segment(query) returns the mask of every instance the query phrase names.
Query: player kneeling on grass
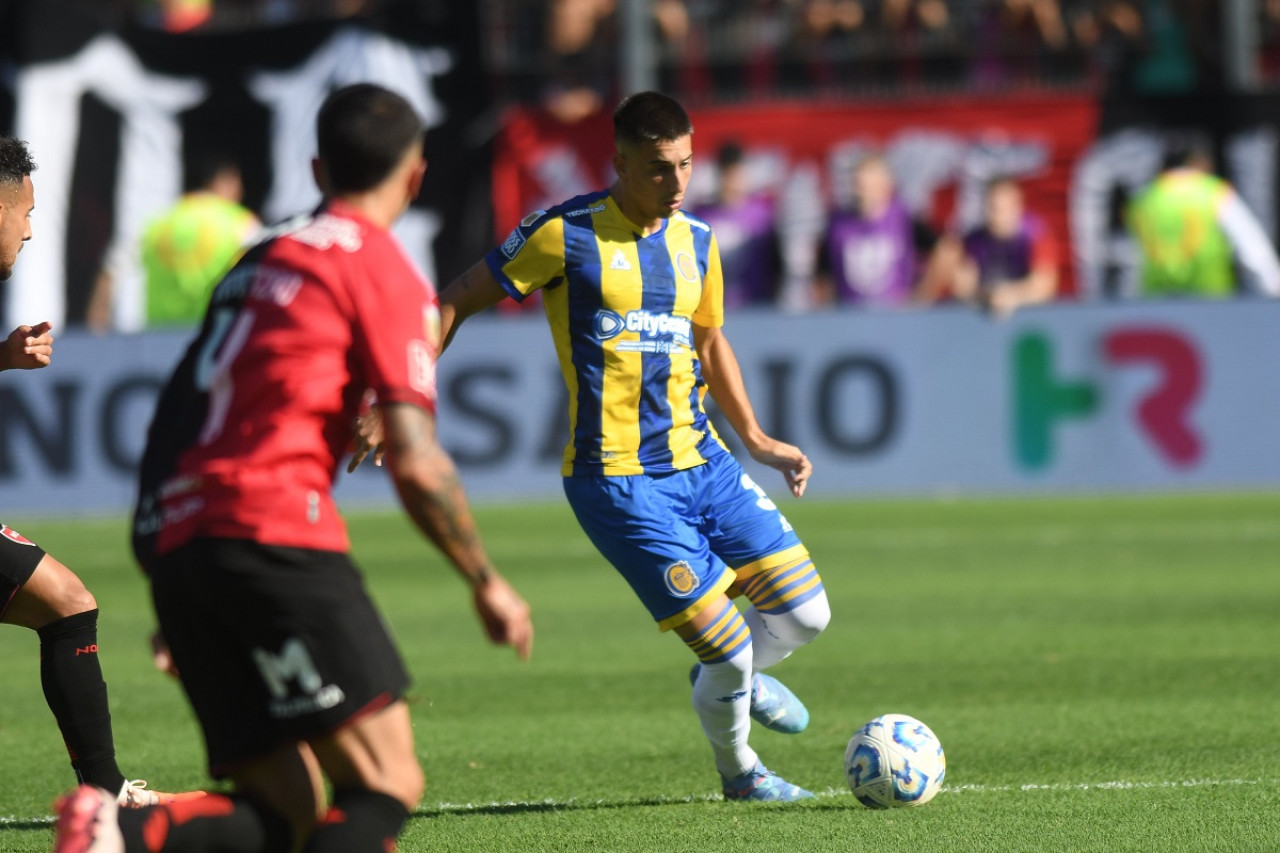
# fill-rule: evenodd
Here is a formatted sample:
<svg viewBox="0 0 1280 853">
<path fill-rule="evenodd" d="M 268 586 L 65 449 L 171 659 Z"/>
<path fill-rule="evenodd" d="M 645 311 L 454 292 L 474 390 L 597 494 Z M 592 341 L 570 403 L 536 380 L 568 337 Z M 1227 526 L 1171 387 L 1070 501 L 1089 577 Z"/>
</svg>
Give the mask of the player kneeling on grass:
<svg viewBox="0 0 1280 853">
<path fill-rule="evenodd" d="M 681 105 L 665 95 L 649 91 L 627 98 L 614 113 L 617 181 L 611 187 L 529 215 L 503 243 L 440 293 L 445 346 L 464 319 L 509 295 L 519 301 L 540 288 L 570 397 L 570 439 L 563 461 L 564 490 L 582 528 L 604 557 L 622 574 L 662 629 L 675 631 L 700 659 L 692 671 L 693 703 L 714 754 L 726 799 L 795 800 L 813 796 L 766 769 L 748 743 L 751 718 L 776 731 L 797 733 L 808 725 L 808 710 L 784 685 L 761 672 L 820 634 L 830 618 L 826 594 L 809 554 L 781 512 L 742 469 L 713 431 L 701 401 L 708 390 L 755 460 L 782 472 L 794 496 L 802 496 L 813 466 L 798 448 L 765 435 L 755 418 L 734 352 L 723 334 L 723 284 L 716 240 L 709 225 L 680 211 L 692 164 L 692 125 Z M 367 418 L 361 432 L 369 446 L 379 442 L 376 424 Z M 751 603 L 742 613 L 727 594 L 737 591 Z"/>
<path fill-rule="evenodd" d="M 402 662 L 349 556 L 348 537 L 331 489 L 362 397 L 371 390 L 383 406 L 388 465 L 408 515 L 473 586 L 474 606 L 490 638 L 529 656 L 533 636 L 528 607 L 489 564 L 451 460 L 436 440 L 434 362 L 439 341 L 436 294 L 410 265 L 388 230 L 418 192 L 425 170 L 422 124 L 406 100 L 380 87 L 361 83 L 333 92 L 318 112 L 316 177 L 326 199 L 315 213 L 281 227 L 244 257 L 216 287 L 202 328 L 161 395 L 143 459 L 134 533 L 134 551 L 149 577 L 157 617 L 175 666 L 204 734 L 211 775 L 232 780 L 234 794 L 116 814 L 114 797 L 85 785 L 60 802 L 56 853 L 149 853 L 217 850 L 226 853 L 384 853 L 391 848 L 424 787 L 403 693 L 408 681 Z M 333 806 L 325 811 L 316 763 L 333 787 Z"/>
</svg>

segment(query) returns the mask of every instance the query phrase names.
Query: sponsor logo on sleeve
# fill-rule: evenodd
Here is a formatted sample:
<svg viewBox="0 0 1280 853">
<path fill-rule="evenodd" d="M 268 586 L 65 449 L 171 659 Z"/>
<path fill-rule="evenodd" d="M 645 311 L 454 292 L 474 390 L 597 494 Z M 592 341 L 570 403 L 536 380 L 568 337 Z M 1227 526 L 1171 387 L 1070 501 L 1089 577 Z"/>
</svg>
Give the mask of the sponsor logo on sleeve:
<svg viewBox="0 0 1280 853">
<path fill-rule="evenodd" d="M 408 356 L 409 380 L 410 386 L 430 399 L 434 400 L 436 396 L 435 380 L 436 376 L 436 368 L 433 347 L 427 342 L 423 340 L 411 340 L 408 346 Z"/>
<path fill-rule="evenodd" d="M 429 305 L 424 308 L 424 332 L 427 342 L 438 352 L 440 347 L 442 332 L 440 314 L 437 305 Z"/>
<path fill-rule="evenodd" d="M 514 259 L 527 240 L 522 232 L 520 227 L 516 227 L 511 233 L 501 246 L 501 251 L 509 260 Z"/>
</svg>

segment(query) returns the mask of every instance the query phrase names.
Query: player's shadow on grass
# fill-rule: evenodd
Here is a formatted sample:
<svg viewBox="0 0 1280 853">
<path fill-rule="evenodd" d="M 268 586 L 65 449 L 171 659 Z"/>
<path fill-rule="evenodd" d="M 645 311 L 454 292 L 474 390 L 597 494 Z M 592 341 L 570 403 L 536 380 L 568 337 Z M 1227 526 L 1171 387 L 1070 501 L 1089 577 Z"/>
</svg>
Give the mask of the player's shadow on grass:
<svg viewBox="0 0 1280 853">
<path fill-rule="evenodd" d="M 448 816 L 529 814 L 562 811 L 584 811 L 666 806 L 699 805 L 725 802 L 720 794 L 708 794 L 679 797 L 658 796 L 613 800 L 574 799 L 563 801 L 549 800 L 478 804 L 442 804 L 432 807 L 421 807 L 414 812 L 412 819 L 428 819 Z M 762 805 L 788 807 L 803 806 L 832 805 L 824 802 L 830 795 L 823 791 L 818 800 L 802 803 L 751 804 L 751 808 L 758 808 Z M 741 804 L 734 803 L 732 807 L 741 808 Z"/>
<path fill-rule="evenodd" d="M 719 795 L 692 795 L 684 798 L 668 797 L 656 797 L 613 800 L 575 800 L 558 801 L 552 800 L 478 804 L 443 804 L 432 807 L 421 807 L 414 812 L 413 818 L 432 818 L 449 816 L 529 814 L 562 811 L 578 811 L 620 809 L 637 807 L 697 804 L 720 801 Z"/>
</svg>

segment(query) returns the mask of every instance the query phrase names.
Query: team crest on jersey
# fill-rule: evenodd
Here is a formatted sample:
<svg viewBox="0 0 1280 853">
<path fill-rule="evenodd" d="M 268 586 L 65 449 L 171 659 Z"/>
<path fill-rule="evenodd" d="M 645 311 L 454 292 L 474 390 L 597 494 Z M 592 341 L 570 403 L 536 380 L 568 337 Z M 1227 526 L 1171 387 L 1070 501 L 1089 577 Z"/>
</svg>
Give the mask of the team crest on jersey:
<svg viewBox="0 0 1280 853">
<path fill-rule="evenodd" d="M 511 233 L 501 246 L 501 252 L 509 259 L 514 259 L 527 240 L 521 231 L 520 227 L 516 227 Z"/>
<path fill-rule="evenodd" d="M 686 281 L 697 282 L 697 267 L 693 257 L 688 252 L 680 251 L 676 257 L 676 266 L 680 274 Z"/>
<path fill-rule="evenodd" d="M 14 543 L 34 547 L 35 543 L 32 542 L 7 525 L 0 524 L 0 534 Z"/>
<path fill-rule="evenodd" d="M 674 595 L 682 597 L 688 596 L 696 590 L 699 584 L 698 577 L 687 561 L 679 561 L 669 566 L 665 571 L 665 580 L 669 590 Z"/>
</svg>

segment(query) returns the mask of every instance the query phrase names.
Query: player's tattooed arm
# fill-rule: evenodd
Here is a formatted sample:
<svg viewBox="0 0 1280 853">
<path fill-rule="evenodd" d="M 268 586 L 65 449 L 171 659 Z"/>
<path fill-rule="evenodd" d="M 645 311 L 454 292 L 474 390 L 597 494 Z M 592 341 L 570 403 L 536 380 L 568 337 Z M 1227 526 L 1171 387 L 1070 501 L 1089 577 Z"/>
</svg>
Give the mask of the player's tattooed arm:
<svg viewBox="0 0 1280 853">
<path fill-rule="evenodd" d="M 435 418 L 424 409 L 410 404 L 393 403 L 382 406 L 387 466 L 391 472 L 402 502 L 413 521 L 472 585 L 474 606 L 487 634 L 493 642 L 512 646 L 522 659 L 528 659 L 532 649 L 533 629 L 528 606 L 492 565 L 483 544 L 452 460 L 436 440 Z"/>
<path fill-rule="evenodd" d="M 436 438 L 435 419 L 429 412 L 415 405 L 393 403 L 383 407 L 384 444 L 387 461 L 405 507 L 415 523 L 473 585 L 485 582 L 492 571 L 469 508 L 455 466 Z"/>
</svg>

